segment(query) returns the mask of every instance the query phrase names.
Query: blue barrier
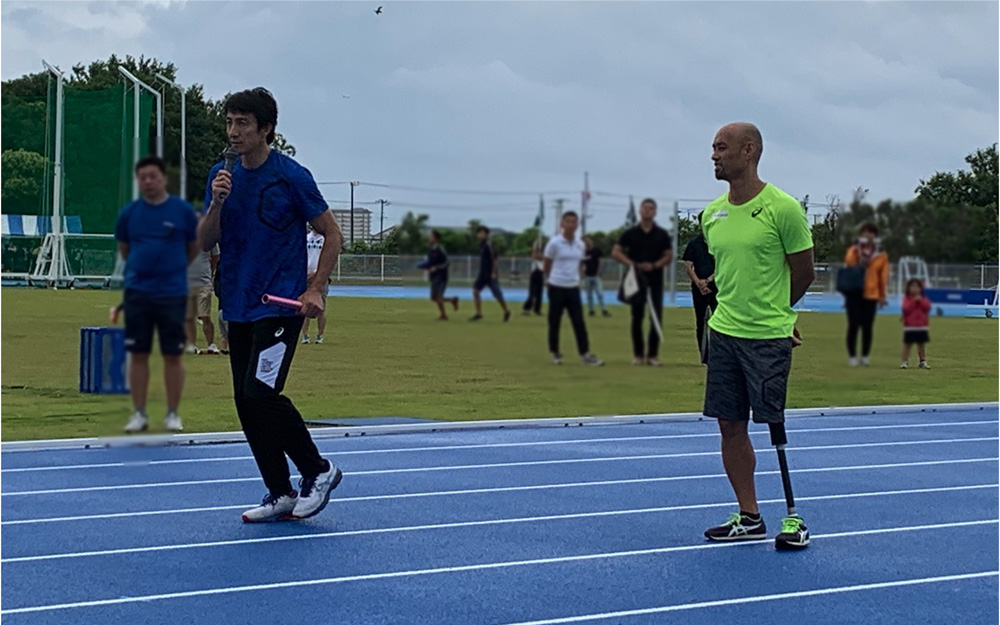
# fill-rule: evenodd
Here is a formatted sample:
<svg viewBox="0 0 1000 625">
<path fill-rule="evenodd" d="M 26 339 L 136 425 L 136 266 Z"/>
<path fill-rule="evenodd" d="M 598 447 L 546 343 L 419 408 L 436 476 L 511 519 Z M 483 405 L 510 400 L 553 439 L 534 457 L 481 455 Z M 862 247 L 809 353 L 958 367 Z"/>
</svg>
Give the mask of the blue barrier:
<svg viewBox="0 0 1000 625">
<path fill-rule="evenodd" d="M 927 288 L 924 293 L 932 303 L 949 304 L 954 304 L 977 305 L 981 306 L 985 303 L 990 303 L 994 300 L 996 289 L 958 289 L 936 288 Z"/>
<path fill-rule="evenodd" d="M 111 327 L 86 327 L 81 329 L 80 366 L 80 379 L 79 390 L 83 393 L 108 394 L 124 394 L 129 392 L 127 377 L 127 358 L 124 329 Z"/>
</svg>

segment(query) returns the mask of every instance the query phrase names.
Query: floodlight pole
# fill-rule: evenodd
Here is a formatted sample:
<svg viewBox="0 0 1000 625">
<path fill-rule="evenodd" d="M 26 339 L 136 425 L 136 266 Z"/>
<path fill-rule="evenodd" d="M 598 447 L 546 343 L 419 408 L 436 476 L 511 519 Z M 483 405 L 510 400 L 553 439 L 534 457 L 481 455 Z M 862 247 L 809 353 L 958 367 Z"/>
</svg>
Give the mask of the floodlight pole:
<svg viewBox="0 0 1000 625">
<path fill-rule="evenodd" d="M 187 172 L 186 149 L 186 90 L 178 83 L 169 79 L 161 74 L 157 73 L 156 77 L 160 80 L 176 89 L 180 92 L 181 104 L 181 126 L 180 149 L 180 194 L 182 199 L 187 200 Z"/>
<path fill-rule="evenodd" d="M 390 200 L 380 199 L 380 223 L 379 242 L 382 243 L 383 241 L 384 225 L 384 207 L 391 204 Z"/>
<path fill-rule="evenodd" d="M 351 222 L 350 227 L 350 244 L 353 248 L 354 238 L 354 188 L 360 185 L 360 181 L 351 181 L 350 184 L 351 193 L 350 210 L 350 218 Z"/>
<path fill-rule="evenodd" d="M 678 253 L 679 237 L 679 202 L 674 200 L 672 214 L 673 224 L 672 245 L 673 255 L 670 265 L 670 302 L 671 306 L 676 306 L 677 269 L 677 262 L 676 254 Z"/>
</svg>

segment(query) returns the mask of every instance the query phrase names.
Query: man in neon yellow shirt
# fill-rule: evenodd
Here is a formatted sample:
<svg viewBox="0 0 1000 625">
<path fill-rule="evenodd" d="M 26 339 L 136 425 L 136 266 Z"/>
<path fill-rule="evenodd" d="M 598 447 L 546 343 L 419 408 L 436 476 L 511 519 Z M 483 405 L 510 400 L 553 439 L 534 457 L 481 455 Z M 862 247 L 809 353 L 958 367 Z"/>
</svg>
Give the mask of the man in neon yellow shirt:
<svg viewBox="0 0 1000 625">
<path fill-rule="evenodd" d="M 748 122 L 725 125 L 714 137 L 712 158 L 717 179 L 729 182 L 729 191 L 707 206 L 703 215 L 703 232 L 716 263 L 718 306 L 709 323 L 710 335 L 704 415 L 720 420 L 723 463 L 741 509 L 724 523 L 704 532 L 710 541 L 765 540 L 767 531 L 758 509 L 754 483 L 755 453 L 747 433 L 751 410 L 755 422 L 769 424 L 773 444 L 777 446 L 789 512 L 775 541 L 778 548 L 802 549 L 809 544 L 808 529 L 795 511 L 785 456 L 784 408 L 793 347 L 802 343 L 795 326 L 797 316 L 792 307 L 805 293 L 814 276 L 811 229 L 799 201 L 758 177 L 757 168 L 763 150 L 760 130 Z"/>
</svg>

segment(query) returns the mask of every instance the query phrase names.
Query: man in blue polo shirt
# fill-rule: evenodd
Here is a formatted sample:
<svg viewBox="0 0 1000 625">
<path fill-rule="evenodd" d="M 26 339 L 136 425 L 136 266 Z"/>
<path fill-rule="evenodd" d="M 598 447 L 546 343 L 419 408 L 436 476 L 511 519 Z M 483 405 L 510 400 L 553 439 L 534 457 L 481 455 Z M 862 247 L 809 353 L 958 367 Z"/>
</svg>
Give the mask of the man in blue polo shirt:
<svg viewBox="0 0 1000 625">
<path fill-rule="evenodd" d="M 307 518 L 319 513 L 328 503 L 331 490 L 339 484 L 343 474 L 334 464 L 321 457 L 302 418 L 290 400 L 282 394 L 305 317 L 316 318 L 323 309 L 328 280 L 340 254 L 343 236 L 310 172 L 288 156 L 271 149 L 277 120 L 277 104 L 268 90 L 259 87 L 231 95 L 224 105 L 229 143 L 240 155 L 230 173 L 219 163 L 210 172 L 205 204 L 208 208 L 199 226 L 199 239 L 203 250 L 220 243 L 220 302 L 229 326 L 230 359 L 237 413 L 268 492 L 261 504 L 242 513 L 243 522 L 266 522 L 289 518 Z M 316 269 L 307 281 L 306 223 L 324 238 Z M 263 294 L 298 300 L 302 305 L 297 311 L 262 304 Z M 286 455 L 300 472 L 299 491 L 292 490 Z"/>
<path fill-rule="evenodd" d="M 121 255 L 126 260 L 124 301 L 126 348 L 130 353 L 129 380 L 134 412 L 124 429 L 130 434 L 148 429 L 146 406 L 149 379 L 149 359 L 155 329 L 159 337 L 161 353 L 165 361 L 165 382 L 168 408 L 165 425 L 168 430 L 181 432 L 182 426 L 178 411 L 184 380 L 182 357 L 186 337 L 184 328 L 188 289 L 187 271 L 189 263 L 199 253 L 196 237 L 197 220 L 193 207 L 181 199 L 168 194 L 165 162 L 158 157 L 150 156 L 138 161 L 134 169 L 142 197 L 122 209 L 116 224 L 115 235 Z"/>
</svg>

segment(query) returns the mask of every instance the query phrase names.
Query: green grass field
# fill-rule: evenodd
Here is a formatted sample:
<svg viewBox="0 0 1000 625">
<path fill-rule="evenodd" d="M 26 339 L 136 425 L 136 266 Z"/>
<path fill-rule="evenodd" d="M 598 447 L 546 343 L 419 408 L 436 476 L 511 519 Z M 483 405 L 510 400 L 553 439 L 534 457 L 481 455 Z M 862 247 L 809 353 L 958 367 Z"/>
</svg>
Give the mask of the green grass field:
<svg viewBox="0 0 1000 625">
<path fill-rule="evenodd" d="M 456 420 L 700 411 L 705 371 L 698 362 L 693 335 L 693 312 L 687 309 L 665 311 L 664 368 L 631 367 L 627 309 L 615 305 L 612 318 L 588 318 L 592 350 L 608 362 L 604 368 L 585 368 L 571 357 L 560 368 L 549 363 L 544 318 L 516 316 L 504 325 L 495 302 L 484 302 L 486 319 L 478 324 L 468 324 L 469 302 L 448 322 L 435 322 L 431 303 L 413 300 L 330 298 L 326 344 L 299 346 L 286 390 L 306 418 L 405 416 Z M 113 435 L 119 433 L 131 409 L 127 397 L 78 394 L 79 328 L 90 325 L 107 325 L 107 308 L 119 301 L 120 293 L 101 291 L 2 290 L 2 381 L 0 437 L 7 440 Z M 798 324 L 806 342 L 796 353 L 789 393 L 789 407 L 995 401 L 998 397 L 997 322 L 977 319 L 933 318 L 929 349 L 930 371 L 898 369 L 901 330 L 896 317 L 878 318 L 872 368 L 848 369 L 843 347 L 844 317 L 830 314 L 803 314 Z M 188 432 L 235 430 L 239 427 L 231 397 L 231 378 L 226 357 L 192 356 L 186 359 L 187 379 L 181 411 Z M 149 408 L 154 431 L 161 431 L 164 406 L 161 362 L 154 356 Z M 573 354 L 572 332 L 564 319 L 563 352 Z"/>
</svg>

